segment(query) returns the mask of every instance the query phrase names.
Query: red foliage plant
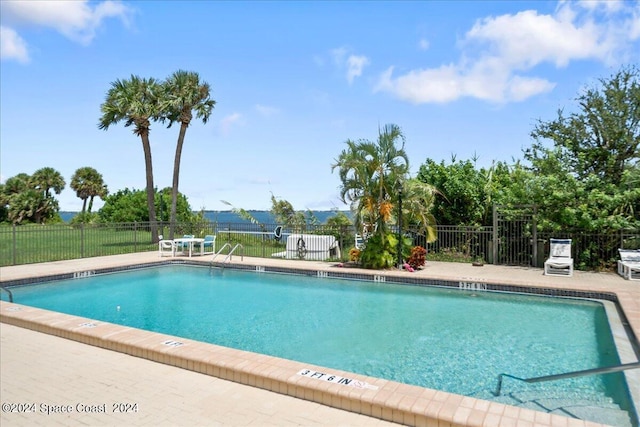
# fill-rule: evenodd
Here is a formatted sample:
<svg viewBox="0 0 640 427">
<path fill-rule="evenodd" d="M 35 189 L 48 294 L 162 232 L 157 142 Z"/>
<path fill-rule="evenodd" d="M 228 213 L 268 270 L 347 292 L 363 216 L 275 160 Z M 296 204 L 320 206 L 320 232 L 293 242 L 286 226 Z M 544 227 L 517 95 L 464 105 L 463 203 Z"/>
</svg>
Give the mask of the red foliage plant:
<svg viewBox="0 0 640 427">
<path fill-rule="evenodd" d="M 425 265 L 426 263 L 426 253 L 427 253 L 426 249 L 420 246 L 416 246 L 412 248 L 410 257 L 407 262 L 412 268 L 416 269 Z"/>
</svg>

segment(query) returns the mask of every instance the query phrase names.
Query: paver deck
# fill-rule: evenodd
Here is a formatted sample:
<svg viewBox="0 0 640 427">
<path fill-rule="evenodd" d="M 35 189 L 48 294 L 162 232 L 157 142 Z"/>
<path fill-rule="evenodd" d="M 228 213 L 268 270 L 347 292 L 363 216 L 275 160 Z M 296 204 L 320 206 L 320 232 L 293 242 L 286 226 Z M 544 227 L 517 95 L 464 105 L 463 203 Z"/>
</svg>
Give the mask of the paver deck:
<svg viewBox="0 0 640 427">
<path fill-rule="evenodd" d="M 365 377 L 370 382 L 380 386 L 378 392 L 367 391 L 360 393 L 306 378 L 297 378 L 287 371 L 298 371 L 301 365 L 264 356 L 230 350 L 219 353 L 229 369 L 219 368 L 217 377 L 191 371 L 214 372 L 208 361 L 177 353 L 168 357 L 150 349 L 131 349 L 145 339 L 136 330 L 123 333 L 114 327 L 108 335 L 116 336 L 113 346 L 138 357 L 89 345 L 11 325 L 35 317 L 44 330 L 58 330 L 59 334 L 78 339 L 67 315 L 43 315 L 41 310 L 25 308 L 22 312 L 8 310 L 18 304 L 1 303 L 0 379 L 3 410 L 0 419 L 2 426 L 33 425 L 370 425 L 394 425 L 382 418 L 404 424 L 440 426 L 594 426 L 598 424 L 543 413 Z M 424 269 L 414 273 L 387 271 L 381 275 L 411 275 L 446 280 L 494 283 L 615 293 L 635 335 L 640 337 L 640 284 L 624 280 L 616 274 L 576 272 L 572 278 L 544 276 L 541 269 L 495 266 L 474 267 L 470 265 L 430 262 Z M 0 268 L 0 281 L 4 282 L 17 279 L 160 261 L 156 252 L 145 253 Z M 333 264 L 318 262 L 233 257 L 235 262 L 251 265 L 286 266 L 320 271 L 339 268 Z M 215 346 L 200 347 L 195 343 L 190 349 L 200 354 L 219 351 Z M 20 413 L 5 411 L 6 403 L 15 404 Z M 224 380 L 225 375 L 256 387 Z M 97 338 L 86 334 L 79 339 L 91 342 Z M 46 408 L 69 412 L 43 413 Z M 629 384 L 637 393 L 640 383 Z M 154 357 L 166 363 L 159 363 L 146 359 Z M 259 377 L 266 370 L 270 380 Z M 416 413 L 429 415 L 421 419 Z M 113 412 L 122 408 L 126 413 Z M 376 413 L 378 403 L 382 409 Z M 179 368 L 181 362 L 187 369 Z"/>
</svg>

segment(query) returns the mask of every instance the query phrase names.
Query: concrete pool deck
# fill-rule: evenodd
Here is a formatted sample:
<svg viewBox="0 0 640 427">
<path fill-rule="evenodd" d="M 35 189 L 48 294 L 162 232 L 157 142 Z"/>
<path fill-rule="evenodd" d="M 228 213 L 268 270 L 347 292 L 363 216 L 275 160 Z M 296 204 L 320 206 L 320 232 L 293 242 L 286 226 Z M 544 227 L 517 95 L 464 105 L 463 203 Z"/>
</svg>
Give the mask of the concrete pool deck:
<svg viewBox="0 0 640 427">
<path fill-rule="evenodd" d="M 182 339 L 173 340 L 167 336 L 3 302 L 0 307 L 2 345 L 0 351 L 1 404 L 15 404 L 16 412 L 1 412 L 2 425 L 389 425 L 394 423 L 433 426 L 595 426 L 599 424 L 387 381 Z M 417 277 L 472 283 L 498 283 L 522 287 L 537 287 L 615 294 L 636 337 L 640 337 L 640 283 L 627 281 L 613 273 L 589 273 L 576 271 L 573 277 L 543 276 L 542 269 L 496 266 L 474 267 L 468 264 L 429 262 L 425 268 L 414 273 L 393 271 L 375 272 L 350 268 L 339 269 L 334 263 L 241 257 L 233 257 L 233 263 L 249 266 L 303 269 L 317 272 L 342 270 L 367 275 Z M 93 258 L 0 268 L 0 281 L 7 282 L 26 278 L 85 272 L 101 269 L 173 260 L 159 257 L 157 252 Z M 359 381 L 360 387 L 351 387 L 299 374 L 309 368 Z M 61 410 L 71 406 L 69 412 L 44 414 L 40 405 L 59 405 Z M 174 261 L 205 262 L 211 259 L 176 257 Z M 640 386 L 637 381 L 627 381 L 636 394 Z M 36 402 L 35 412 L 24 412 L 32 407 L 19 405 Z M 131 405 L 137 403 L 137 413 Z M 113 412 L 122 408 L 124 413 Z"/>
</svg>

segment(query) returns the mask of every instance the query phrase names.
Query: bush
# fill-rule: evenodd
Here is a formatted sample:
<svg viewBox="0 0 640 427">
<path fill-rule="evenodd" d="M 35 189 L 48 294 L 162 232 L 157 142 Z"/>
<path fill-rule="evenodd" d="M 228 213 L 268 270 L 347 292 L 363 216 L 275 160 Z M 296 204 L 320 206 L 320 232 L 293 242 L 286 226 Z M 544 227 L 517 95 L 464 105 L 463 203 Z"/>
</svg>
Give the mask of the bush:
<svg viewBox="0 0 640 427">
<path fill-rule="evenodd" d="M 411 254 L 407 262 L 412 268 L 417 269 L 425 265 L 426 263 L 426 253 L 427 253 L 426 249 L 420 246 L 416 246 L 411 249 Z"/>
</svg>

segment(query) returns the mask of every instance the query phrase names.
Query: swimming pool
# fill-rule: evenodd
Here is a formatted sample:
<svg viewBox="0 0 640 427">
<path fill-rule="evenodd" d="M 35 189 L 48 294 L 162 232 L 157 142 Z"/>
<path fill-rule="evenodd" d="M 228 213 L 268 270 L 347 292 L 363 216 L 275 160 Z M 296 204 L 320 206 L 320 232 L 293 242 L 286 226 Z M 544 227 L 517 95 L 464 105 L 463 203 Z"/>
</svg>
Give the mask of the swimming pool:
<svg viewBox="0 0 640 427">
<path fill-rule="evenodd" d="M 457 290 L 243 272 L 226 269 L 222 274 L 217 270 L 179 266 L 172 266 L 13 289 L 15 300 L 19 303 L 175 335 L 237 348 L 481 398 L 491 400 L 497 374 L 504 372 L 525 377 L 612 365 L 619 362 L 602 304 L 589 301 L 477 292 L 461 292 Z M 615 404 L 625 410 L 629 404 L 622 375 L 585 377 L 534 386 L 510 382 L 501 401 L 513 404 L 513 399 L 525 400 L 520 406 L 533 407 L 543 401 L 560 403 L 564 410 L 578 412 L 577 402 L 596 401 L 608 408 Z"/>
</svg>

